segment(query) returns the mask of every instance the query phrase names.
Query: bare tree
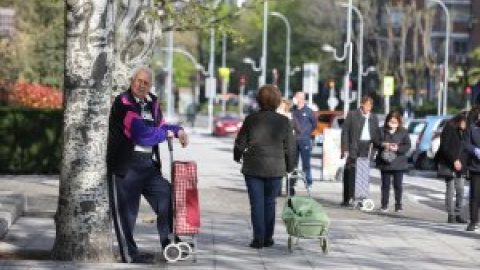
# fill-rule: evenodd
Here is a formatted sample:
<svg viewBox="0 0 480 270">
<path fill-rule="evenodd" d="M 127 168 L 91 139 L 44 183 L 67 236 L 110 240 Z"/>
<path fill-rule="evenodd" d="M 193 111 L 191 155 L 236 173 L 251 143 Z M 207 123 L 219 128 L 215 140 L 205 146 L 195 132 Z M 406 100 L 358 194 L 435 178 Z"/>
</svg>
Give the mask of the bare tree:
<svg viewBox="0 0 480 270">
<path fill-rule="evenodd" d="M 408 86 L 408 80 L 406 62 L 407 37 L 410 30 L 413 24 L 412 18 L 412 14 L 413 8 L 411 3 L 406 5 L 400 1 L 397 7 L 403 12 L 400 34 L 400 46 L 399 44 L 400 50 L 400 73 L 401 89 L 400 100 L 401 104 L 405 104 L 408 100 L 408 95 L 404 92 Z"/>
</svg>

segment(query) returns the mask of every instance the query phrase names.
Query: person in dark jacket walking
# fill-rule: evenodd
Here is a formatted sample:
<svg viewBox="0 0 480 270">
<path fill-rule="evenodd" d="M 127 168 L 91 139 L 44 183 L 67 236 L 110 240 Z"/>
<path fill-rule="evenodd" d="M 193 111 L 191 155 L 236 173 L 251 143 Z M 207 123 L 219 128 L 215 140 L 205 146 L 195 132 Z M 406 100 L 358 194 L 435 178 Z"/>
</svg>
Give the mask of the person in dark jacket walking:
<svg viewBox="0 0 480 270">
<path fill-rule="evenodd" d="M 281 96 L 274 85 L 264 85 L 258 92 L 256 98 L 261 110 L 247 116 L 236 138 L 234 148 L 234 160 L 242 163 L 242 172 L 245 178 L 251 209 L 251 217 L 253 228 L 253 240 L 249 247 L 256 248 L 270 247 L 274 244 L 273 235 L 274 234 L 276 197 L 281 188 L 281 180 L 284 175 L 294 169 L 295 158 L 294 154 L 295 148 L 294 136 L 289 119 L 275 111 L 281 101 Z"/>
<path fill-rule="evenodd" d="M 396 111 L 392 111 L 387 115 L 383 129 L 380 135 L 380 140 L 381 146 L 377 158 L 376 163 L 381 172 L 381 178 L 382 182 L 381 187 L 381 206 L 380 211 L 387 212 L 389 203 L 390 188 L 393 177 L 393 183 L 395 198 L 395 211 L 399 212 L 403 211 L 402 201 L 403 185 L 403 174 L 408 168 L 408 164 L 406 154 L 410 148 L 411 144 L 408 132 L 402 125 L 402 117 L 400 113 Z"/>
<path fill-rule="evenodd" d="M 344 173 L 343 186 L 343 201 L 341 205 L 346 207 L 351 205 L 351 201 L 354 199 L 355 177 L 355 165 L 357 157 L 366 157 L 370 154 L 370 145 L 377 147 L 380 139 L 380 134 L 378 118 L 373 114 L 371 113 L 373 105 L 373 99 L 367 96 L 362 98 L 361 105 L 359 109 L 349 112 L 342 127 L 341 140 L 341 149 L 342 157 L 347 157 Z"/>
<path fill-rule="evenodd" d="M 464 223 L 468 222 L 461 217 L 461 212 L 463 207 L 464 185 L 467 163 L 467 154 L 465 151 L 464 142 L 464 136 L 467 124 L 467 119 L 464 114 L 459 114 L 450 120 L 443 129 L 440 139 L 440 147 L 435 156 L 435 160 L 439 169 L 439 176 L 445 178 L 446 184 L 446 192 L 445 197 L 446 209 L 448 214 L 447 223 Z M 454 204 L 454 192 L 456 194 L 455 207 Z"/>
<path fill-rule="evenodd" d="M 470 172 L 471 177 L 470 182 L 470 196 L 469 200 L 470 210 L 470 222 L 467 227 L 465 231 L 474 231 L 478 228 L 480 200 L 480 114 L 477 112 L 477 116 L 470 119 L 477 119 L 467 130 L 465 137 L 465 148 L 468 155 L 467 168 Z"/>
<path fill-rule="evenodd" d="M 301 157 L 302 165 L 302 169 L 305 174 L 307 185 L 309 188 L 313 183 L 311 171 L 311 163 L 312 141 L 311 134 L 315 129 L 317 125 L 317 119 L 312 109 L 305 105 L 305 92 L 298 92 L 295 94 L 296 104 L 292 111 L 293 118 L 296 123 L 296 127 L 295 127 L 297 131 L 296 136 L 297 151 L 296 158 L 296 166 L 298 166 L 299 160 Z"/>
<path fill-rule="evenodd" d="M 150 91 L 152 79 L 151 71 L 146 68 L 139 68 L 131 79 L 131 84 L 129 90 L 117 96 L 112 105 L 109 121 L 109 129 L 107 149 L 107 165 L 109 176 L 109 188 L 114 226 L 119 246 L 122 261 L 128 263 L 141 263 L 146 261 L 140 256 L 133 234 L 142 194 L 149 203 L 157 216 L 157 228 L 160 238 L 160 244 L 165 248 L 170 242 L 168 236 L 171 231 L 172 219 L 170 185 L 161 173 L 161 167 L 158 150 L 158 144 L 172 137 L 178 137 L 183 147 L 187 146 L 187 136 L 181 127 L 164 123 L 163 117 L 156 98 Z"/>
</svg>

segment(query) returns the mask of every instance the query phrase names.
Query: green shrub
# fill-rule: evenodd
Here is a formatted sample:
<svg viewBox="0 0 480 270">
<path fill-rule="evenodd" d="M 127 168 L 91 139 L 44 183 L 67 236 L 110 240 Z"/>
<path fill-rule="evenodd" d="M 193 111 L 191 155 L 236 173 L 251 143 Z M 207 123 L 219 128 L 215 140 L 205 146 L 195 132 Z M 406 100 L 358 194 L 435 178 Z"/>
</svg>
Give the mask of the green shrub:
<svg viewBox="0 0 480 270">
<path fill-rule="evenodd" d="M 63 111 L 59 110 L 44 110 L 6 107 L 0 109 L 0 173 L 5 174 L 58 174 L 61 158 L 61 143 L 63 120 Z"/>
</svg>

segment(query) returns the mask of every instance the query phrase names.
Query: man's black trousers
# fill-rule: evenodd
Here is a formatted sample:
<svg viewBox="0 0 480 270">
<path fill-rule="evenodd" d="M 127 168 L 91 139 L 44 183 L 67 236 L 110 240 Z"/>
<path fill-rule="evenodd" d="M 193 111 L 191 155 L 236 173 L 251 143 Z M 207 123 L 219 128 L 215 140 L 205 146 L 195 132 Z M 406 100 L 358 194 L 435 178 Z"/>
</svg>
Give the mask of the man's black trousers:
<svg viewBox="0 0 480 270">
<path fill-rule="evenodd" d="M 168 235 L 171 231 L 172 214 L 171 205 L 171 191 L 169 182 L 162 176 L 158 167 L 154 165 L 150 155 L 140 155 L 134 155 L 131 165 L 125 175 L 112 175 L 110 181 L 110 191 L 113 221 L 123 263 L 124 262 L 131 262 L 136 260 L 139 255 L 137 246 L 133 236 L 135 225 L 139 210 L 141 195 L 143 195 L 157 215 L 157 228 L 160 238 L 160 244 L 168 239 Z"/>
</svg>

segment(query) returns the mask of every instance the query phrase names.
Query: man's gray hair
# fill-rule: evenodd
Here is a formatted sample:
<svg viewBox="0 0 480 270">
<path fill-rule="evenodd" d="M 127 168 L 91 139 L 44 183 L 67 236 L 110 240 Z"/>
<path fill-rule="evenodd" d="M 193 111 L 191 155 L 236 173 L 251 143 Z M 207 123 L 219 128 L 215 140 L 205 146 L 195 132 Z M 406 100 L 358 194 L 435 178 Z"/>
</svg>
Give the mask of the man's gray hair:
<svg viewBox="0 0 480 270">
<path fill-rule="evenodd" d="M 138 67 L 133 74 L 132 79 L 136 78 L 139 73 L 141 72 L 145 72 L 149 75 L 150 81 L 151 83 L 153 78 L 153 73 L 151 69 L 145 66 L 140 66 L 142 67 Z"/>
</svg>

